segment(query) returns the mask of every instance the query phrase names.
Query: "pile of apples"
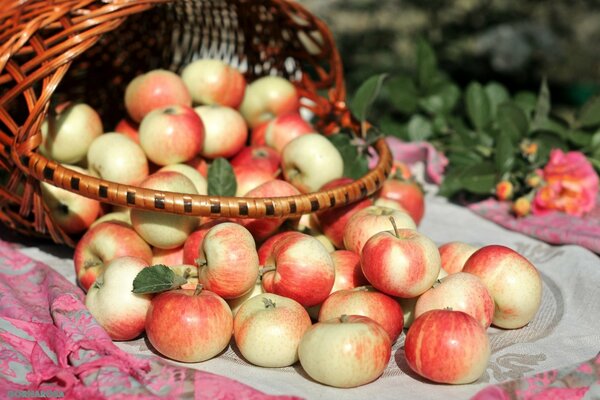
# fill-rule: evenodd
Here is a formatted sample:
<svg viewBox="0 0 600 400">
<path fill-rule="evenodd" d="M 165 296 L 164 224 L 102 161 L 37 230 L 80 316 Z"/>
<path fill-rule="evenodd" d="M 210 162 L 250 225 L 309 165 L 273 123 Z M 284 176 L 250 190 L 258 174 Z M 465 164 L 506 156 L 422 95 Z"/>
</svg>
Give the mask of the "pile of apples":
<svg viewBox="0 0 600 400">
<path fill-rule="evenodd" d="M 532 321 L 541 303 L 542 283 L 537 269 L 518 252 L 498 244 L 479 247 L 457 241 L 438 246 L 417 229 L 424 212 L 424 196 L 418 185 L 409 180 L 410 171 L 399 161 L 392 176 L 372 198 L 290 220 L 266 219 L 203 218 L 134 209 L 111 207 L 42 182 L 42 194 L 55 222 L 67 232 L 80 237 L 73 252 L 77 282 L 86 293 L 86 304 L 92 315 L 114 340 L 131 340 L 145 334 L 155 350 L 167 358 L 184 362 L 201 362 L 217 356 L 232 342 L 248 362 L 261 367 L 279 368 L 298 363 L 317 382 L 337 387 L 356 387 L 376 380 L 389 364 L 393 345 L 406 330 L 404 352 L 409 366 L 420 375 L 435 382 L 457 384 L 475 381 L 485 371 L 490 355 L 487 328 L 517 329 Z M 111 181 L 167 192 L 207 194 L 209 169 L 219 160 L 227 160 L 235 174 L 236 195 L 248 197 L 281 197 L 327 189 L 353 182 L 343 175 L 344 163 L 339 151 L 300 114 L 300 102 L 294 85 L 281 77 L 267 76 L 248 83 L 238 70 L 218 60 L 192 61 L 180 74 L 156 69 L 132 79 L 124 94 L 126 114 L 112 132 L 104 132 L 101 117 L 87 104 L 67 104 L 58 108 L 43 124 L 40 152 L 68 167 Z"/>
</svg>

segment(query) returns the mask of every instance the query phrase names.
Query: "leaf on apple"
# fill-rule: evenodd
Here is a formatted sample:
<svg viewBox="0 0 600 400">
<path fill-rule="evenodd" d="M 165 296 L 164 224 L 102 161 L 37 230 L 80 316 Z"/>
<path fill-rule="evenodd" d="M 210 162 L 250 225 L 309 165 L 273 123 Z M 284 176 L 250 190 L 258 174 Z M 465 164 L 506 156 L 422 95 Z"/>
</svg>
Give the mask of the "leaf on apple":
<svg viewBox="0 0 600 400">
<path fill-rule="evenodd" d="M 186 279 L 176 274 L 168 267 L 162 264 L 158 264 L 145 268 L 139 272 L 133 282 L 133 293 L 146 294 L 163 292 L 168 290 L 177 289 L 187 282 Z"/>
<path fill-rule="evenodd" d="M 208 195 L 219 196 L 235 196 L 237 188 L 237 183 L 234 171 L 230 163 L 224 158 L 216 158 L 210 165 L 208 168 L 207 177 L 207 191 Z"/>
</svg>

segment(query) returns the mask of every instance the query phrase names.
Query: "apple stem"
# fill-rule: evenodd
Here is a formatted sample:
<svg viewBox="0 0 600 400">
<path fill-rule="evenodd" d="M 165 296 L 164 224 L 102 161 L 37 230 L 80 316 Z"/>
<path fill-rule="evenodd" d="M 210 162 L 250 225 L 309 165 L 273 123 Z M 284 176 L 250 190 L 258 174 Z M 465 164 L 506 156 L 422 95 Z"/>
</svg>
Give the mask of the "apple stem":
<svg viewBox="0 0 600 400">
<path fill-rule="evenodd" d="M 259 276 L 262 280 L 262 276 L 267 273 L 276 270 L 276 267 L 272 265 L 268 266 L 265 266 L 261 268 L 259 268 Z"/>
<path fill-rule="evenodd" d="M 207 265 L 207 261 L 205 259 L 197 258 L 195 261 L 196 265 L 200 268 L 205 266 Z"/>
<path fill-rule="evenodd" d="M 86 261 L 83 266 L 83 268 L 87 270 L 88 269 L 94 267 L 95 267 L 102 264 L 100 261 Z"/>
<path fill-rule="evenodd" d="M 340 316 L 340 320 L 343 324 L 344 323 L 348 322 L 348 317 L 349 319 L 348 315 L 344 314 Z"/>
<path fill-rule="evenodd" d="M 199 283 L 200 284 L 197 284 L 194 292 L 194 296 L 198 296 L 201 293 L 203 289 L 203 285 Z"/>
<path fill-rule="evenodd" d="M 399 233 L 399 231 L 396 223 L 394 217 L 389 217 L 389 219 L 393 227 L 394 232 L 397 238 L 400 238 Z"/>
<path fill-rule="evenodd" d="M 276 303 L 271 299 L 264 297 L 262 299 L 265 306 L 265 308 L 274 308 L 276 307 Z"/>
</svg>

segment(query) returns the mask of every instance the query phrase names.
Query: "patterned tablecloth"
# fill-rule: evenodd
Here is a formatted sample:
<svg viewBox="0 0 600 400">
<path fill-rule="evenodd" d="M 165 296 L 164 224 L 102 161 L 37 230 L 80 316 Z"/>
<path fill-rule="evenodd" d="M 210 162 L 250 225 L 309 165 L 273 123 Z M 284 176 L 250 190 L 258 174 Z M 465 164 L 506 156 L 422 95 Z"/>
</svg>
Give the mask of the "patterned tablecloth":
<svg viewBox="0 0 600 400">
<path fill-rule="evenodd" d="M 394 346 L 391 360 L 383 376 L 373 383 L 354 389 L 338 389 L 320 385 L 306 376 L 298 365 L 279 369 L 257 368 L 245 362 L 233 346 L 214 359 L 196 364 L 166 363 L 157 359 L 144 338 L 128 342 L 111 343 L 96 330 L 92 332 L 99 341 L 84 346 L 85 354 L 94 353 L 89 362 L 106 357 L 129 376 L 129 390 L 145 393 L 145 398 L 152 398 L 147 386 L 160 381 L 161 376 L 169 377 L 180 397 L 213 398 L 266 398 L 260 392 L 276 395 L 290 395 L 308 399 L 467 399 L 477 395 L 477 399 L 580 399 L 600 399 L 600 303 L 600 260 L 596 254 L 582 247 L 573 245 L 554 246 L 504 228 L 465 208 L 450 204 L 442 198 L 431 195 L 427 197 L 426 212 L 419 230 L 439 244 L 453 240 L 460 240 L 477 245 L 502 244 L 517 250 L 535 264 L 542 274 L 544 286 L 542 305 L 534 320 L 523 329 L 508 331 L 490 328 L 490 337 L 493 353 L 485 374 L 474 384 L 455 386 L 432 384 L 416 376 L 407 366 L 403 352 L 404 334 Z M 58 285 L 61 292 L 76 291 L 71 250 L 50 244 L 16 238 L 5 230 L 0 236 L 5 254 L 0 253 L 0 267 L 5 279 L 0 298 L 0 390 L 19 378 L 30 376 L 41 382 L 62 368 L 68 368 L 68 378 L 75 384 L 91 385 L 98 391 L 111 380 L 97 381 L 97 363 L 84 367 L 81 359 L 70 354 L 63 361 L 51 351 L 54 343 L 47 344 L 50 348 L 30 345 L 33 328 L 19 320 L 20 315 L 6 299 L 10 286 L 10 264 L 17 261 L 7 260 L 6 249 L 17 249 L 18 253 L 47 264 L 65 278 Z M 31 355 L 35 346 L 37 368 L 43 367 L 47 373 L 26 370 L 27 360 L 7 362 L 7 358 L 16 347 L 25 345 Z M 58 317 L 55 309 L 46 322 L 54 325 L 52 332 L 65 331 L 60 322 L 73 323 Z M 69 297 L 73 307 L 85 315 L 85 310 L 76 308 L 82 294 L 74 294 Z M 14 339 L 15 327 L 21 335 L 19 340 Z M 95 378 L 82 379 L 95 370 Z M 86 332 L 79 332 L 79 340 L 84 339 Z M 20 305 L 26 308 L 27 302 L 36 303 L 31 299 Z M 219 386 L 225 391 L 214 391 Z M 152 376 L 153 381 L 143 377 Z"/>
</svg>

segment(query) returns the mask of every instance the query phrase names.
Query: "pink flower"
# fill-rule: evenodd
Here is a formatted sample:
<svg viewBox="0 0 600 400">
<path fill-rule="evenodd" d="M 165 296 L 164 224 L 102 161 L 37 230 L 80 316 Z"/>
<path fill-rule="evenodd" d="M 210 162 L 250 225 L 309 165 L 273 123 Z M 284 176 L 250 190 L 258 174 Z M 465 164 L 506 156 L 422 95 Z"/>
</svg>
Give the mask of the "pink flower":
<svg viewBox="0 0 600 400">
<path fill-rule="evenodd" d="M 536 193 L 532 206 L 533 215 L 542 215 L 554 211 L 561 211 L 574 216 L 580 216 L 589 211 L 595 206 L 599 185 L 599 179 L 593 167 L 581 152 L 574 151 L 566 153 L 559 149 L 553 149 L 550 154 L 550 158 L 542 173 L 545 184 Z"/>
</svg>

